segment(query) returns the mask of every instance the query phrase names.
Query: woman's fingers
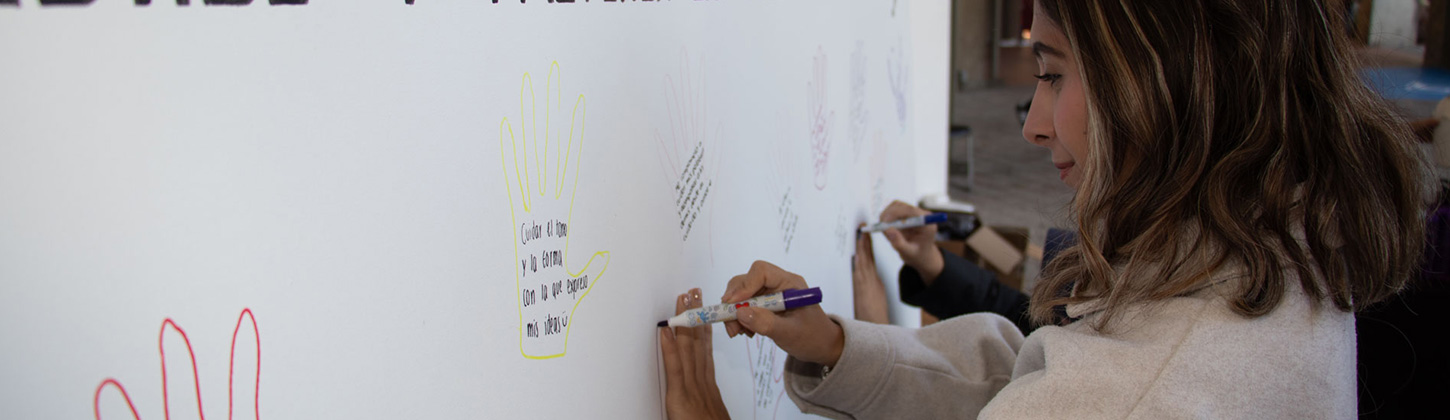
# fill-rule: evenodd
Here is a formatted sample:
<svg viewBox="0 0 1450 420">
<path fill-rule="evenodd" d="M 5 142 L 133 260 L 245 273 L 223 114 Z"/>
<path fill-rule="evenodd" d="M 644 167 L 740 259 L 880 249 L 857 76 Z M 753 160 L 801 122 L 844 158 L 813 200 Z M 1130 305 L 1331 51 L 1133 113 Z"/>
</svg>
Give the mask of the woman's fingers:
<svg viewBox="0 0 1450 420">
<path fill-rule="evenodd" d="M 682 368 L 679 355 L 677 351 L 674 334 L 669 327 L 663 327 L 659 329 L 659 341 L 666 374 L 667 391 L 667 396 L 679 395 L 683 390 L 684 381 Z"/>
<path fill-rule="evenodd" d="M 712 351 L 711 326 L 706 325 L 697 327 L 660 328 L 661 355 L 664 360 L 667 384 L 665 402 L 668 419 L 683 419 L 729 418 L 715 382 Z M 676 315 L 704 306 L 699 288 L 696 288 L 676 297 Z"/>
<path fill-rule="evenodd" d="M 778 331 L 777 325 L 780 321 L 780 317 L 770 311 L 752 307 L 739 308 L 742 324 L 754 332 L 773 338 Z"/>
<path fill-rule="evenodd" d="M 707 380 L 708 361 L 712 346 L 710 334 L 711 333 L 709 323 L 703 326 L 692 328 L 695 340 L 693 366 L 695 370 L 695 379 L 699 381 Z M 689 290 L 686 305 L 688 309 L 697 309 L 702 307 L 700 288 Z M 702 382 L 700 389 L 704 389 Z"/>
<path fill-rule="evenodd" d="M 882 281 L 879 276 L 875 262 L 872 247 L 872 239 L 868 236 L 864 236 L 858 239 L 853 276 L 854 286 L 854 317 L 858 320 L 881 324 L 889 323 L 888 306 Z"/>
<path fill-rule="evenodd" d="M 704 355 L 701 363 L 705 366 L 703 379 L 708 389 L 714 389 L 716 385 L 715 371 L 715 367 L 713 359 L 713 354 L 712 333 L 707 326 L 703 336 L 705 347 Z M 718 389 L 713 392 L 718 393 Z"/>
<path fill-rule="evenodd" d="M 696 341 L 696 332 L 695 328 L 679 327 L 675 329 L 676 350 L 681 362 L 682 382 L 690 384 L 696 384 L 696 355 L 695 351 Z M 676 314 L 682 313 L 689 308 L 689 300 L 692 296 L 687 293 L 677 297 Z"/>
<path fill-rule="evenodd" d="M 721 298 L 721 303 L 730 303 L 730 299 L 733 297 L 735 290 L 742 288 L 746 281 L 746 275 L 744 274 L 733 276 L 727 283 L 726 289 Z"/>
<path fill-rule="evenodd" d="M 725 302 L 738 302 L 762 294 L 773 293 L 788 289 L 803 289 L 807 287 L 803 279 L 772 264 L 764 261 L 755 261 L 747 273 L 736 278 L 741 281 L 736 285 L 736 279 L 732 279 L 731 290 L 726 294 Z"/>
<path fill-rule="evenodd" d="M 732 279 L 722 303 L 731 302 L 736 302 L 747 299 L 756 295 L 765 287 L 765 279 L 758 267 L 764 264 L 769 264 L 762 261 L 756 261 L 747 273 L 739 275 Z"/>
<path fill-rule="evenodd" d="M 738 322 L 734 321 L 728 321 L 723 323 L 725 329 L 728 336 L 732 338 L 737 335 L 741 332 L 741 328 Z"/>
<path fill-rule="evenodd" d="M 857 236 L 856 244 L 855 261 L 857 269 L 865 268 L 867 262 L 874 261 L 874 253 L 871 247 L 872 239 L 870 234 L 862 234 Z"/>
<path fill-rule="evenodd" d="M 839 357 L 843 343 L 842 329 L 817 306 L 795 309 L 778 314 L 759 308 L 751 307 L 741 308 L 741 322 L 749 329 L 769 337 L 783 350 L 794 357 L 805 361 L 833 365 Z"/>
<path fill-rule="evenodd" d="M 747 273 L 737 276 L 730 281 L 730 285 L 722 301 L 727 302 L 739 302 L 759 295 L 778 292 L 782 290 L 793 289 L 804 289 L 808 287 L 803 278 L 764 261 L 756 261 Z M 752 338 L 756 332 L 749 326 L 738 321 L 727 323 L 727 328 L 732 336 L 743 333 Z"/>
<path fill-rule="evenodd" d="M 904 236 L 900 230 L 893 228 L 883 231 L 883 236 L 885 236 L 894 249 L 903 254 L 912 251 L 912 244 Z"/>
<path fill-rule="evenodd" d="M 727 303 L 728 299 L 732 297 L 732 292 L 743 284 L 745 275 L 744 274 L 735 276 L 727 283 L 726 290 L 721 298 L 721 303 Z M 724 327 L 726 330 L 728 336 L 733 337 L 743 332 L 740 325 L 734 321 L 729 321 L 724 323 Z"/>
<path fill-rule="evenodd" d="M 863 255 L 862 260 L 863 268 L 874 270 L 875 266 L 874 250 L 872 245 L 873 241 L 870 235 L 862 235 L 860 239 L 858 239 L 858 255 Z"/>
<path fill-rule="evenodd" d="M 921 252 L 924 245 L 934 240 L 936 229 L 934 225 L 929 225 L 904 229 L 889 229 L 883 232 L 884 235 L 898 253 L 902 254 L 903 258 L 909 261 L 921 257 L 917 254 Z M 930 212 L 899 201 L 894 201 L 882 212 L 881 221 L 894 221 L 931 214 Z"/>
<path fill-rule="evenodd" d="M 885 208 L 880 216 L 880 220 L 883 222 L 895 221 L 912 217 L 928 214 L 925 210 L 915 207 L 900 201 L 893 201 Z"/>
<path fill-rule="evenodd" d="M 855 251 L 852 258 L 853 268 L 853 273 L 861 268 L 861 264 L 863 256 L 863 248 L 862 246 L 864 238 L 869 238 L 870 234 L 868 233 L 861 233 L 859 230 L 856 236 Z M 860 226 L 866 226 L 863 222 Z"/>
</svg>

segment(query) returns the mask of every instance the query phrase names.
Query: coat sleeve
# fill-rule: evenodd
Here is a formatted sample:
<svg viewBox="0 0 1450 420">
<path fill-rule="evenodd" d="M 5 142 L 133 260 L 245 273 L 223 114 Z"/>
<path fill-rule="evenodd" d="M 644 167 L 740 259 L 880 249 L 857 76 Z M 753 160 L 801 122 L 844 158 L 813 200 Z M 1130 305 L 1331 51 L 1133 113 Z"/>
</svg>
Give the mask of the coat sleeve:
<svg viewBox="0 0 1450 420">
<path fill-rule="evenodd" d="M 832 318 L 843 327 L 845 342 L 842 356 L 830 373 L 822 379 L 821 366 L 787 358 L 785 373 L 786 391 L 803 412 L 844 419 L 899 418 L 975 418 L 980 410 L 1010 381 L 1017 353 L 1022 346 L 1023 336 L 1014 324 L 995 314 L 982 313 L 958 317 L 920 329 L 913 329 Z"/>
</svg>

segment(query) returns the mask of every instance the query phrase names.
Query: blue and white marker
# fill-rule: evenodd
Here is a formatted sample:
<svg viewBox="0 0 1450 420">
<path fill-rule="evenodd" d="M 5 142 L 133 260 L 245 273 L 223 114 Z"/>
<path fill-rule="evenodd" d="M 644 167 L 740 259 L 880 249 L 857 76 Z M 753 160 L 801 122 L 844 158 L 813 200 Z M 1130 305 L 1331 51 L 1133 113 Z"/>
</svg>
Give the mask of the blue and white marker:
<svg viewBox="0 0 1450 420">
<path fill-rule="evenodd" d="M 877 223 L 873 225 L 862 227 L 860 233 L 868 233 L 879 232 L 891 229 L 902 229 L 918 227 L 930 224 L 939 224 L 947 222 L 947 213 L 934 213 L 926 215 L 913 217 L 896 221 Z"/>
</svg>

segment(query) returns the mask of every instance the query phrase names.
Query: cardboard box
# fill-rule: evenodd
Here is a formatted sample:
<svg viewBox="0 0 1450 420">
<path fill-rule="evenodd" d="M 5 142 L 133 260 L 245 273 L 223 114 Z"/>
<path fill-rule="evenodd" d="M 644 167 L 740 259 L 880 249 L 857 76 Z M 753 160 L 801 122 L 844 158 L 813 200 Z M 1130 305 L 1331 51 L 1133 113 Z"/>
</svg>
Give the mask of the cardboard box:
<svg viewBox="0 0 1450 420">
<path fill-rule="evenodd" d="M 1023 284 L 1029 245 L 1029 229 L 1021 227 L 997 226 L 982 226 L 964 241 L 941 241 L 936 244 L 945 251 L 954 253 L 982 267 L 993 271 L 1002 283 L 1020 291 Z"/>
</svg>

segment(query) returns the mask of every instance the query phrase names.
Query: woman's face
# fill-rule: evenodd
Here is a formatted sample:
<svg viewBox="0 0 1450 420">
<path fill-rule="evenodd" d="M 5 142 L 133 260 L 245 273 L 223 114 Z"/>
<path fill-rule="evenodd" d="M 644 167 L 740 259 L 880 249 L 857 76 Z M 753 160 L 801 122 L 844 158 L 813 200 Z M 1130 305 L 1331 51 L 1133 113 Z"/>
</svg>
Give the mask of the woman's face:
<svg viewBox="0 0 1450 420">
<path fill-rule="evenodd" d="M 1064 33 L 1042 11 L 1039 5 L 1034 11 L 1032 30 L 1033 48 L 1040 70 L 1036 91 L 1023 130 L 1023 136 L 1028 142 L 1049 149 L 1053 163 L 1059 171 L 1061 180 L 1073 188 L 1079 187 L 1083 177 L 1083 164 L 1087 161 L 1088 139 L 1087 108 L 1077 60 L 1071 54 L 1069 43 Z"/>
</svg>

